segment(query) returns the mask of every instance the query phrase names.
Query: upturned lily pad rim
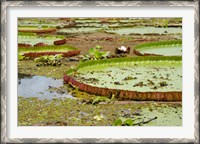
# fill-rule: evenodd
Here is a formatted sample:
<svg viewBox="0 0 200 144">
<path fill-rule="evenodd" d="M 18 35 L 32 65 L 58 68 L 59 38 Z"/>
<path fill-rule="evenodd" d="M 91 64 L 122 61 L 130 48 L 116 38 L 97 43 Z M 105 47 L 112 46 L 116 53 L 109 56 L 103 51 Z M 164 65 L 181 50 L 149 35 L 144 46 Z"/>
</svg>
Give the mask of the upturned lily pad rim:
<svg viewBox="0 0 200 144">
<path fill-rule="evenodd" d="M 36 34 L 38 33 L 30 32 L 18 32 L 18 37 L 24 37 L 22 36 L 33 38 L 53 38 L 51 39 L 55 38 L 59 38 L 61 41 L 61 39 L 65 39 L 65 36 L 61 35 L 55 35 L 45 34 L 41 36 L 39 35 Z"/>
<path fill-rule="evenodd" d="M 28 48 L 20 47 L 18 49 L 18 53 L 24 53 L 33 52 L 37 52 L 44 51 L 42 52 L 47 51 L 45 52 L 51 51 L 58 52 L 56 51 L 64 52 L 72 50 L 78 50 L 80 49 L 71 46 L 65 45 L 50 45 L 46 46 L 40 46 Z"/>
<path fill-rule="evenodd" d="M 57 28 L 56 30 L 56 27 L 43 27 L 45 28 L 40 27 L 42 28 L 34 27 L 30 26 L 32 27 L 18 27 L 18 32 L 22 32 L 35 33 L 49 33 L 56 32 Z"/>
<path fill-rule="evenodd" d="M 38 29 L 38 27 L 43 28 L 41 29 L 46 29 L 57 28 L 54 26 L 31 26 L 25 25 L 27 26 L 18 26 L 18 29 L 20 29 L 33 28 Z"/>
<path fill-rule="evenodd" d="M 37 36 L 37 33 L 31 32 L 18 32 L 18 36 Z"/>
<path fill-rule="evenodd" d="M 107 64 L 107 65 L 120 63 L 124 63 L 125 65 L 125 62 L 144 61 L 182 61 L 182 56 L 154 56 L 142 57 L 136 56 L 134 57 L 117 58 L 110 59 L 96 60 L 92 60 L 85 62 L 80 63 L 77 67 L 73 68 L 72 68 L 65 73 L 68 75 L 69 75 L 73 73 L 73 72 L 78 70 L 82 68 L 98 65 Z"/>
<path fill-rule="evenodd" d="M 65 74 L 63 78 L 64 79 L 64 83 L 72 85 L 72 86 L 77 88 L 82 91 L 97 95 L 101 95 L 110 98 L 111 98 L 114 94 L 115 98 L 123 100 L 130 100 L 149 101 L 182 101 L 182 91 L 161 92 L 143 92 L 124 90 L 115 89 L 96 87 L 98 86 L 93 86 L 77 81 L 72 77 Z"/>
<path fill-rule="evenodd" d="M 143 48 L 147 48 L 156 47 L 154 48 L 159 47 L 174 47 L 174 45 L 182 46 L 182 40 L 176 40 L 172 41 L 166 41 L 152 42 L 145 43 L 139 44 L 135 46 L 134 47 L 135 50 L 138 50 Z"/>
</svg>

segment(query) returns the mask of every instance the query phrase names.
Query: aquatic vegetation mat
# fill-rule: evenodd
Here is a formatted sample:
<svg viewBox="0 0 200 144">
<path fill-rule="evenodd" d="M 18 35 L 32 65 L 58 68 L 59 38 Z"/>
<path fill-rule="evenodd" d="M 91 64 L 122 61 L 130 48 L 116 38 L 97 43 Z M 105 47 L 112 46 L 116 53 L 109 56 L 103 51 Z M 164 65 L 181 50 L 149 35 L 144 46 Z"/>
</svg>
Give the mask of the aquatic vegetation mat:
<svg viewBox="0 0 200 144">
<path fill-rule="evenodd" d="M 38 63 L 36 65 L 37 67 L 44 66 L 60 66 L 62 65 L 64 61 L 68 60 L 69 59 L 64 59 L 62 55 L 63 54 L 57 54 L 55 55 L 47 55 L 35 58 L 34 61 L 34 62 Z"/>
<path fill-rule="evenodd" d="M 24 55 L 24 56 L 33 58 L 45 55 L 51 55 L 62 54 L 63 57 L 67 57 L 77 55 L 80 53 L 80 50 L 76 48 L 70 46 L 64 45 L 56 46 L 58 45 L 50 45 L 48 46 L 44 46 L 32 47 L 28 48 L 20 47 L 18 49 L 18 53 Z"/>
<path fill-rule="evenodd" d="M 88 92 L 93 94 L 106 96 L 111 98 L 113 96 L 116 98 L 123 100 L 147 100 L 170 101 L 182 101 L 182 58 L 179 56 L 155 56 L 157 57 L 151 56 L 153 57 L 138 57 L 122 58 L 106 60 L 101 60 L 85 62 L 82 63 L 75 68 L 68 71 L 64 77 L 64 81 L 76 87 L 80 90 Z"/>
<path fill-rule="evenodd" d="M 39 66 L 41 67 L 36 66 L 37 63 L 35 61 L 31 60 L 21 60 L 23 61 L 18 61 L 18 73 L 20 73 L 30 75 L 45 76 L 63 80 L 63 74 L 67 71 L 65 70 L 70 69 L 70 67 L 77 64 L 77 62 L 61 62 L 63 63 L 59 66 Z"/>
<path fill-rule="evenodd" d="M 134 47 L 133 53 L 140 56 L 158 55 L 162 55 L 169 56 L 174 55 L 181 56 L 182 54 L 182 42 L 181 40 L 177 40 L 175 41 L 165 41 L 155 42 L 145 43 L 139 44 L 135 46 Z"/>
<path fill-rule="evenodd" d="M 142 120 L 146 121 L 154 117 L 157 117 L 157 119 L 149 122 L 139 126 L 181 126 L 182 124 L 182 106 L 175 104 L 160 104 L 152 103 L 142 104 L 138 103 L 132 104 L 103 104 L 99 105 L 85 104 L 79 104 L 78 100 L 65 98 L 59 99 L 46 100 L 46 99 L 42 100 L 37 98 L 28 98 L 18 97 L 18 126 L 112 126 L 116 120 L 120 117 L 128 118 L 134 120 L 134 124 L 136 121 L 141 122 Z M 140 125 L 136 125 L 134 126 L 138 126 Z"/>
</svg>

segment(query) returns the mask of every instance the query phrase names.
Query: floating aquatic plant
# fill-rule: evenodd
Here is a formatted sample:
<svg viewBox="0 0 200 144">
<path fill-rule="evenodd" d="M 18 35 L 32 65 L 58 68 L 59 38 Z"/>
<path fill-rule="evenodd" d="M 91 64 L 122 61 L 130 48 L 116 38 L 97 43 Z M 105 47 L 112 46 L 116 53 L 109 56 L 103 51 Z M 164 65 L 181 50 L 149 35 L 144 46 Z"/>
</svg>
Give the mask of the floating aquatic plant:
<svg viewBox="0 0 200 144">
<path fill-rule="evenodd" d="M 18 32 L 22 32 L 35 33 L 51 33 L 56 31 L 56 28 L 55 27 L 45 26 L 22 26 L 18 27 Z"/>
<path fill-rule="evenodd" d="M 57 66 L 61 65 L 61 61 L 63 57 L 62 58 L 62 54 L 58 54 L 56 55 L 42 56 L 34 59 L 35 62 L 38 63 L 37 66 L 48 66 L 49 65 L 53 66 Z"/>
<path fill-rule="evenodd" d="M 108 57 L 110 53 L 109 51 L 100 51 L 101 47 L 102 46 L 97 45 L 96 47 L 92 48 L 89 49 L 88 54 L 84 55 L 81 55 L 80 57 L 83 61 L 88 60 L 98 60 L 103 59 Z"/>
<path fill-rule="evenodd" d="M 106 118 L 101 114 L 102 115 L 98 115 L 94 116 L 94 119 L 98 121 L 100 121 Z"/>
<path fill-rule="evenodd" d="M 18 36 L 38 36 L 36 35 L 38 34 L 34 33 L 29 32 L 31 33 L 27 32 L 18 32 Z"/>
<path fill-rule="evenodd" d="M 181 56 L 153 56 L 149 57 L 135 57 L 112 59 L 98 60 L 88 61 L 80 64 L 76 67 L 68 71 L 64 77 L 64 82 L 72 85 L 78 88 L 78 89 L 92 94 L 105 96 L 109 98 L 114 95 L 118 99 L 128 100 L 132 99 L 137 100 L 149 100 L 172 101 L 180 101 L 182 96 L 181 78 L 174 75 L 167 79 L 165 79 L 169 82 L 163 82 L 163 79 L 159 84 L 160 80 L 159 77 L 154 77 L 155 75 L 155 72 L 163 75 L 170 74 L 166 72 L 169 68 L 171 72 L 170 65 L 177 66 L 177 69 L 173 69 L 173 73 L 180 75 L 181 69 Z M 94 78 L 94 77 L 98 79 L 98 81 L 88 81 L 84 78 L 90 79 Z M 153 76 L 155 80 L 150 80 Z M 131 77 L 126 75 L 133 75 Z M 171 80 L 174 79 L 174 81 Z"/>
<path fill-rule="evenodd" d="M 182 42 L 181 40 L 178 40 L 174 41 L 163 41 L 155 42 L 145 43 L 139 44 L 135 46 L 134 47 L 133 53 L 140 56 L 144 56 L 155 55 L 159 56 L 164 55 L 182 55 Z"/>
<path fill-rule="evenodd" d="M 28 48 L 23 48 L 19 47 L 18 50 L 19 53 L 32 52 L 44 52 L 42 51 L 46 52 L 49 51 L 50 53 L 50 51 L 65 52 L 71 50 L 76 50 L 78 49 L 70 46 L 64 45 L 60 46 L 48 45 L 49 46 L 45 46 L 39 47 L 30 48 L 26 49 Z"/>
<path fill-rule="evenodd" d="M 133 119 L 135 118 L 130 118 L 120 117 L 114 121 L 113 126 L 132 126 L 136 125 L 141 126 L 142 125 L 150 122 L 157 119 L 157 117 L 152 118 L 146 121 L 142 120 L 144 119 L 138 118 Z"/>
<path fill-rule="evenodd" d="M 58 35 L 43 34 L 37 35 L 36 33 L 20 32 L 18 34 L 18 44 L 29 44 L 33 46 L 34 45 L 35 45 L 39 43 L 44 43 L 50 45 L 54 45 L 52 44 L 58 45 L 67 43 L 66 42 L 66 40 L 64 36 Z"/>
<path fill-rule="evenodd" d="M 127 47 L 124 46 L 122 46 L 115 49 L 115 54 L 126 54 L 130 53 L 130 47 L 125 48 Z"/>
<path fill-rule="evenodd" d="M 63 54 L 64 57 L 69 56 L 71 56 L 76 55 L 80 53 L 80 50 L 76 48 L 70 46 L 64 45 L 54 46 L 56 45 L 48 45 L 48 46 L 32 47 L 28 48 L 20 47 L 18 49 L 18 53 L 25 55 L 23 56 L 36 57 L 46 55 L 52 55 L 59 54 Z"/>
<path fill-rule="evenodd" d="M 106 97 L 102 97 L 99 96 L 95 97 L 95 98 L 92 103 L 93 105 L 97 104 L 101 102 L 111 102 L 109 101 L 111 100 Z"/>
<path fill-rule="evenodd" d="M 138 49 L 137 50 L 142 48 L 157 47 L 164 47 L 173 46 L 171 47 L 176 46 L 182 46 L 182 40 L 178 40 L 174 41 L 163 41 L 155 42 L 145 43 L 139 44 L 135 46 L 134 45 L 134 49 Z"/>
<path fill-rule="evenodd" d="M 112 65 L 114 63 L 115 65 L 119 64 L 124 63 L 123 65 L 125 65 L 129 63 L 136 62 L 136 63 L 142 61 L 166 61 L 166 63 L 169 61 L 181 61 L 182 59 L 182 57 L 180 56 L 163 56 L 165 57 L 161 56 L 150 56 L 148 57 L 131 57 L 115 58 L 111 59 L 95 60 L 89 61 L 82 63 L 81 63 L 75 68 L 76 70 L 86 67 L 102 64 Z M 70 70 L 66 73 L 69 74 L 74 71 L 72 70 Z"/>
<path fill-rule="evenodd" d="M 25 56 L 21 55 L 23 54 L 18 54 L 18 59 L 19 61 L 24 60 Z"/>
</svg>

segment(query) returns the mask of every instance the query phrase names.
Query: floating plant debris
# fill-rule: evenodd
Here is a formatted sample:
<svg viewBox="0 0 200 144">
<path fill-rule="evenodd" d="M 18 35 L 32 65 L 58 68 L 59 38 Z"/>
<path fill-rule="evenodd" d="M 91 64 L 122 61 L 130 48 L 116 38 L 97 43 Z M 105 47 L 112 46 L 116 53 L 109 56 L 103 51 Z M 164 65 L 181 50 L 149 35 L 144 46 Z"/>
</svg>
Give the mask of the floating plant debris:
<svg viewBox="0 0 200 144">
<path fill-rule="evenodd" d="M 128 76 L 123 79 L 123 80 L 127 81 L 126 80 L 138 79 L 135 77 L 133 78 L 132 76 Z"/>
</svg>

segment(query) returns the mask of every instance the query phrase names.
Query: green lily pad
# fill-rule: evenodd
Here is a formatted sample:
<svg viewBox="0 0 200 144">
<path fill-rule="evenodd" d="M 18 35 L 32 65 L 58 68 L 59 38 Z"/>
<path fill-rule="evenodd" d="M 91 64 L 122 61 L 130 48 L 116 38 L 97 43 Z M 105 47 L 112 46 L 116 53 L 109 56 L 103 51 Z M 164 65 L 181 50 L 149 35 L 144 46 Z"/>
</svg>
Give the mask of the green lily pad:
<svg viewBox="0 0 200 144">
<path fill-rule="evenodd" d="M 85 83 L 89 85 L 98 87 L 103 88 L 115 89 L 124 90 L 144 92 L 154 92 L 158 91 L 161 92 L 178 91 L 182 91 L 182 63 L 181 59 L 178 60 L 179 57 L 173 56 L 175 57 L 143 57 L 123 58 L 119 59 L 107 60 L 95 61 L 85 62 L 81 64 L 76 68 L 76 72 L 72 75 L 74 75 L 77 81 Z M 89 78 L 92 79 L 96 79 L 99 81 L 84 81 Z M 73 70 L 69 70 L 68 74 L 73 73 Z M 124 80 L 131 76 L 133 79 Z"/>
</svg>

